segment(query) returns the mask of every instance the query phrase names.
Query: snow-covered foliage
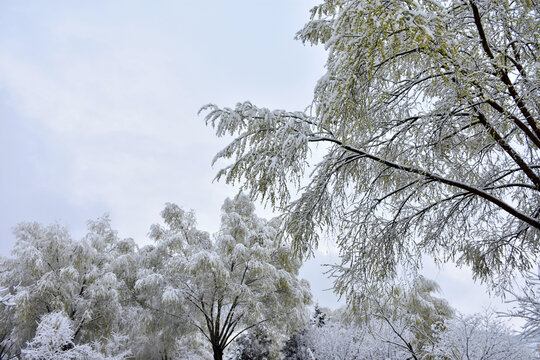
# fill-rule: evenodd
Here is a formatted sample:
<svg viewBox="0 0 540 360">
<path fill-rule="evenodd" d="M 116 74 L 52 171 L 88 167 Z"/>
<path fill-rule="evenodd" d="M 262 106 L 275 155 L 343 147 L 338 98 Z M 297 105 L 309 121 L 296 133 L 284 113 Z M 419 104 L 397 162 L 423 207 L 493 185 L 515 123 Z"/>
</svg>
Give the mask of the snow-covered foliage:
<svg viewBox="0 0 540 360">
<path fill-rule="evenodd" d="M 371 345 L 362 347 L 362 358 L 385 356 L 392 353 L 395 358 L 420 358 L 425 354 L 430 354 L 438 340 L 438 335 L 445 327 L 445 323 L 452 317 L 454 312 L 446 300 L 435 296 L 439 290 L 438 283 L 418 275 L 413 281 L 405 281 L 401 284 L 395 283 L 382 289 L 370 291 L 356 296 L 351 304 L 349 319 L 360 324 L 365 329 L 362 343 Z"/>
<path fill-rule="evenodd" d="M 13 342 L 11 341 L 10 334 L 13 321 L 14 313 L 14 302 L 12 301 L 13 295 L 9 292 L 9 288 L 5 287 L 3 289 L 0 285 L 0 360 L 8 356 L 11 351 L 11 347 L 13 346 Z M 1 264 L 3 260 L 0 257 L 0 269 L 2 269 Z"/>
<path fill-rule="evenodd" d="M 41 319 L 43 329 L 57 321 L 58 326 L 69 322 L 69 329 L 74 332 L 71 340 L 76 346 L 96 342 L 96 346 L 105 346 L 109 338 L 121 331 L 123 310 L 129 299 L 126 282 L 134 254 L 135 245 L 132 239 L 120 240 L 110 226 L 109 218 L 105 217 L 88 223 L 89 233 L 80 241 L 73 240 L 65 228 L 58 225 L 43 226 L 37 223 L 24 223 L 17 226 L 15 230 L 17 242 L 13 251 L 14 258 L 1 261 L 0 285 L 13 290 L 11 301 L 14 305 L 9 315 L 9 326 L 3 347 L 9 345 L 10 356 L 17 356 L 27 343 L 32 341 L 33 346 L 44 345 L 44 337 L 36 338 L 37 325 Z M 60 313 L 68 319 L 64 322 L 60 321 Z M 52 313 L 57 314 L 55 318 L 45 316 Z"/>
<path fill-rule="evenodd" d="M 454 316 L 447 302 L 435 296 L 438 284 L 422 277 L 351 297 L 348 308 L 335 311 L 316 307 L 311 321 L 307 321 L 306 306 L 310 302 L 309 285 L 298 278 L 300 262 L 289 247 L 280 241 L 279 223 L 256 217 L 252 202 L 241 193 L 233 199 L 227 199 L 222 208 L 221 230 L 212 238 L 195 227 L 195 215 L 169 203 L 163 212 L 164 225 L 153 225 L 150 233 L 156 244 L 138 250 L 132 239 L 119 239 L 106 217 L 89 223 L 89 232 L 79 241 L 73 240 L 65 229 L 57 225 L 45 226 L 33 223 L 20 224 L 16 232 L 18 238 L 13 259 L 0 259 L 0 286 L 5 294 L 11 294 L 7 306 L 0 305 L 0 359 L 48 360 L 52 359 L 123 360 L 222 359 L 229 345 L 234 344 L 226 359 L 262 359 L 330 360 L 339 359 L 454 359 L 487 357 L 491 359 L 528 359 L 531 354 L 523 342 L 492 316 Z"/>
<path fill-rule="evenodd" d="M 26 348 L 22 350 L 22 359 L 27 360 L 70 360 L 74 359 L 81 360 L 121 360 L 126 359 L 128 352 L 122 352 L 113 356 L 105 356 L 90 345 L 86 344 L 79 345 L 74 344 L 73 340 L 75 333 L 72 321 L 64 314 L 58 311 L 44 315 L 39 323 L 34 338 L 28 343 Z"/>
<path fill-rule="evenodd" d="M 11 293 L 10 293 L 8 288 L 0 288 L 0 305 L 7 307 L 8 306 L 12 306 L 15 304 L 11 301 L 13 296 Z"/>
<path fill-rule="evenodd" d="M 398 360 L 409 359 L 456 360 L 467 359 L 474 360 L 487 359 L 491 360 L 506 359 L 524 360 L 535 359 L 533 349 L 495 317 L 494 312 L 465 316 L 460 314 L 446 318 L 444 324 L 434 324 L 427 320 L 425 325 L 432 325 L 433 329 L 429 340 L 424 336 L 419 339 L 414 329 L 419 324 L 411 323 L 411 318 L 402 313 L 401 317 L 391 316 L 396 312 L 389 308 L 385 314 L 358 321 L 356 314 L 348 309 L 333 311 L 328 310 L 328 321 L 319 327 L 314 321 L 307 328 L 291 337 L 282 350 L 283 360 L 309 360 L 313 359 L 322 360 L 350 360 L 357 359 Z M 418 342 L 425 342 L 424 347 Z"/>
<path fill-rule="evenodd" d="M 313 356 L 317 359 L 338 360 L 359 358 L 361 351 L 362 337 L 362 333 L 358 327 L 342 324 L 330 324 L 319 327 L 312 327 L 305 333 L 305 346 L 310 349 Z"/>
<path fill-rule="evenodd" d="M 281 351 L 283 360 L 299 360 L 324 359 L 332 360 L 345 359 L 354 359 L 358 358 L 363 341 L 363 333 L 362 329 L 344 318 L 339 311 L 333 312 L 329 309 L 325 309 L 315 306 L 314 313 L 308 327 L 293 334 L 284 345 Z M 330 320 L 327 314 L 331 314 Z"/>
<path fill-rule="evenodd" d="M 535 359 L 533 349 L 529 348 L 517 334 L 513 334 L 501 321 L 495 318 L 493 313 L 487 313 L 483 315 L 478 314 L 466 316 L 460 314 L 448 322 L 445 331 L 441 333 L 440 338 L 433 352 L 438 358 L 459 360 L 464 359 L 516 360 L 520 360 Z"/>
<path fill-rule="evenodd" d="M 308 283 L 297 278 L 301 263 L 286 244 L 280 242 L 278 221 L 261 219 L 254 214 L 254 206 L 245 195 L 240 194 L 231 200 L 227 199 L 223 206 L 221 230 L 214 238 L 196 228 L 194 214 L 169 203 L 162 213 L 165 224 L 152 226 L 149 234 L 156 244 L 139 250 L 132 239 L 119 239 L 106 217 L 88 223 L 88 234 L 78 241 L 72 239 L 67 230 L 57 224 L 46 226 L 35 223 L 22 223 L 14 229 L 17 240 L 12 259 L 0 258 L 0 359 L 24 358 L 29 359 L 99 359 L 120 359 L 129 352 L 129 358 L 145 360 L 180 359 L 206 359 L 212 356 L 221 359 L 224 349 L 245 331 L 266 331 L 273 345 L 272 352 L 277 353 L 281 342 L 288 333 L 304 323 L 307 317 L 305 307 L 311 297 Z"/>
<path fill-rule="evenodd" d="M 3 295 L 3 296 L 7 297 L 7 306 L 0 304 L 0 360 L 9 359 L 13 351 L 15 344 L 11 336 L 11 330 L 13 326 L 15 316 L 15 309 L 11 301 L 11 296 Z M 3 269 L 0 257 L 0 259 L 0 269 Z"/>
<path fill-rule="evenodd" d="M 252 331 L 248 331 L 244 333 L 235 340 L 234 352 L 231 359 L 236 360 L 269 360 L 278 359 L 278 348 L 270 336 L 265 332 L 263 327 L 259 327 Z"/>
<path fill-rule="evenodd" d="M 231 143 L 215 156 L 215 160 L 233 160 L 216 175 L 230 183 L 239 183 L 253 195 L 266 200 L 284 212 L 285 227 L 297 250 L 309 253 L 317 244 L 322 230 L 335 230 L 342 255 L 342 266 L 336 268 L 337 288 L 341 293 L 395 276 L 399 264 L 414 271 L 420 264 L 422 254 L 427 254 L 442 262 L 450 260 L 471 266 L 474 276 L 501 290 L 517 271 L 525 271 L 534 265 L 539 254 L 540 206 L 540 127 L 538 73 L 538 29 L 540 25 L 539 6 L 533 1 L 487 0 L 387 0 L 327 0 L 312 9 L 311 19 L 297 35 L 301 41 L 315 44 L 322 43 L 328 52 L 327 71 L 317 84 L 312 105 L 305 113 L 261 108 L 246 101 L 228 109 L 210 105 L 202 108 L 207 124 L 214 127 L 218 136 L 235 136 Z M 315 145 L 326 154 L 310 173 L 305 173 Z M 311 179 L 308 187 L 301 187 L 300 180 L 306 174 Z M 291 200 L 298 189 L 300 198 Z"/>
<path fill-rule="evenodd" d="M 281 351 L 283 360 L 304 360 L 323 359 L 327 360 L 372 359 L 405 359 L 409 357 L 410 353 L 393 343 L 382 340 L 390 337 L 385 333 L 390 330 L 386 324 L 373 320 L 381 327 L 367 326 L 351 320 L 352 315 L 346 310 L 341 309 L 334 312 L 327 309 L 329 320 L 322 325 L 313 320 L 307 328 L 294 334 L 285 344 Z"/>
<path fill-rule="evenodd" d="M 263 324 L 269 331 L 278 328 L 282 334 L 300 325 L 306 318 L 305 306 L 310 300 L 309 284 L 297 277 L 301 263 L 286 244 L 280 242 L 278 231 L 279 223 L 275 221 L 267 221 L 256 216 L 253 203 L 243 193 L 232 199 L 227 199 L 222 208 L 221 228 L 214 239 L 196 228 L 194 215 L 173 204 L 168 204 L 162 214 L 165 224 L 153 226 L 149 235 L 155 240 L 155 245 L 141 249 L 143 266 L 139 271 L 139 278 L 135 287 L 145 305 L 170 317 L 191 325 L 198 329 L 212 347 L 215 359 L 221 359 L 223 352 L 235 338 L 245 331 Z"/>
<path fill-rule="evenodd" d="M 380 329 L 372 332 L 378 334 L 379 338 L 385 342 L 397 344 L 403 351 L 409 351 L 409 356 L 430 352 L 437 340 L 438 333 L 445 327 L 445 322 L 452 317 L 454 312 L 446 300 L 435 296 L 439 289 L 438 285 L 435 281 L 419 276 L 412 281 L 401 284 L 396 284 L 386 289 L 382 297 L 380 291 L 373 291 L 365 297 L 358 297 L 358 303 L 353 308 L 354 313 L 363 316 L 361 306 L 368 309 L 364 314 L 373 327 Z"/>
<path fill-rule="evenodd" d="M 523 337 L 530 339 L 535 339 L 540 342 L 540 263 L 538 266 L 538 273 L 530 272 L 526 274 L 525 280 L 525 284 L 521 289 L 521 293 L 511 292 L 513 298 L 510 302 L 514 303 L 514 308 L 507 315 L 517 318 L 523 319 L 525 323 L 523 326 Z"/>
</svg>

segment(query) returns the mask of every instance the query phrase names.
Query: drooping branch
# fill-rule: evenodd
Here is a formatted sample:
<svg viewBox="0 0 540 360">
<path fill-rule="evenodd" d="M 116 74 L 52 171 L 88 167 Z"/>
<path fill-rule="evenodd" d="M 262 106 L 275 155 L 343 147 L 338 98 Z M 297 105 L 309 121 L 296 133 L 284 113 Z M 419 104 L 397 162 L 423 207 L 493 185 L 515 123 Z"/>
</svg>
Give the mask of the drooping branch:
<svg viewBox="0 0 540 360">
<path fill-rule="evenodd" d="M 371 154 L 349 145 L 344 145 L 341 140 L 325 137 L 312 137 L 309 141 L 314 142 L 318 142 L 322 141 L 336 144 L 349 151 L 363 156 L 392 168 L 398 169 L 410 173 L 416 174 L 435 181 L 461 189 L 472 193 L 498 206 L 511 215 L 540 230 L 540 221 L 532 217 L 517 210 L 504 201 L 479 188 L 457 181 L 420 169 L 396 163 Z"/>
</svg>

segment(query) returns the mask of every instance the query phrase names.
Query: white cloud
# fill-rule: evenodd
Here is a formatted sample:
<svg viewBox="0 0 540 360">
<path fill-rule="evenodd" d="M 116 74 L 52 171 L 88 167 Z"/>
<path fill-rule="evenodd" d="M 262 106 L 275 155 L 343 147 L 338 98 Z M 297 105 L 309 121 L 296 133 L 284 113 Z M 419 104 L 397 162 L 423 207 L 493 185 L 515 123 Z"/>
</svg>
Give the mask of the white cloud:
<svg viewBox="0 0 540 360">
<path fill-rule="evenodd" d="M 16 176 L 10 176 L 5 186 L 20 197 L 37 193 L 47 193 L 61 203 L 80 208 L 89 207 L 110 212 L 114 222 L 127 235 L 143 238 L 151 222 L 157 221 L 159 212 L 166 201 L 174 201 L 185 207 L 197 209 L 201 225 L 213 227 L 219 222 L 219 209 L 224 197 L 234 195 L 235 190 L 222 184 L 211 184 L 216 169 L 210 169 L 211 158 L 224 143 L 219 141 L 195 114 L 200 106 L 210 101 L 230 105 L 247 98 L 272 106 L 304 107 L 310 99 L 313 85 L 320 72 L 323 57 L 313 57 L 314 49 L 304 48 L 292 39 L 294 32 L 308 16 L 306 4 L 294 6 L 287 2 L 270 2 L 263 4 L 259 15 L 272 10 L 272 16 L 280 15 L 280 11 L 294 9 L 296 14 L 283 13 L 282 21 L 297 16 L 298 26 L 270 18 L 250 18 L 248 11 L 258 11 L 258 6 L 251 3 L 225 4 L 220 2 L 201 4 L 166 2 L 149 8 L 143 3 L 48 4 L 36 3 L 5 6 L 4 22 L 0 24 L 0 44 L 4 45 L 0 59 L 0 79 L 3 101 L 27 127 L 41 129 L 38 134 L 25 133 L 30 143 L 43 136 L 46 154 L 33 151 L 33 162 L 24 161 L 26 149 L 21 147 L 13 154 L 19 176 L 37 175 L 35 182 L 25 189 Z M 28 208 L 15 209 L 13 203 L 5 205 L 12 214 L 19 213 L 18 219 L 32 213 Z"/>
</svg>

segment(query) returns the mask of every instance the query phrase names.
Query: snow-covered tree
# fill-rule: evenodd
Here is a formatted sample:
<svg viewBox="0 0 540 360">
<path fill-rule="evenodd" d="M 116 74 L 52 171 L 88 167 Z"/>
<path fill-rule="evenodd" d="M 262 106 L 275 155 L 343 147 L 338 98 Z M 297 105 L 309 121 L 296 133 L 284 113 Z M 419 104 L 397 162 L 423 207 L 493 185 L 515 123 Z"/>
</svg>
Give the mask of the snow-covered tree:
<svg viewBox="0 0 540 360">
<path fill-rule="evenodd" d="M 327 309 L 324 312 L 316 303 L 314 311 L 307 328 L 299 329 L 290 335 L 289 339 L 286 341 L 280 351 L 282 355 L 282 360 L 310 360 L 310 358 L 313 354 L 311 348 L 315 348 L 314 343 L 318 343 L 317 336 L 313 334 L 313 331 L 317 332 L 317 329 L 326 325 L 328 315 L 326 311 L 331 311 Z"/>
<path fill-rule="evenodd" d="M 355 295 L 349 303 L 349 308 L 342 317 L 341 323 L 349 325 L 355 323 L 362 328 L 361 335 L 361 347 L 359 358 L 395 358 L 428 359 L 438 339 L 440 332 L 444 330 L 446 321 L 452 318 L 454 312 L 446 300 L 435 296 L 439 289 L 438 285 L 435 281 L 419 276 L 413 280 L 394 283 L 382 289 L 369 290 L 362 286 L 363 292 Z"/>
<path fill-rule="evenodd" d="M 109 219 L 106 217 L 89 223 L 89 233 L 80 241 L 73 240 L 66 229 L 56 224 L 45 226 L 35 223 L 24 223 L 17 226 L 14 233 L 17 239 L 13 252 L 14 258 L 5 260 L 1 263 L 0 284 L 13 290 L 13 295 L 10 301 L 15 304 L 10 322 L 9 335 L 11 356 L 17 356 L 26 343 L 33 339 L 38 341 L 35 335 L 37 324 L 45 315 L 60 312 L 69 320 L 73 335 L 72 341 L 76 346 L 96 341 L 105 342 L 120 331 L 123 305 L 128 295 L 123 281 L 129 271 L 126 267 L 134 253 L 135 245 L 132 239 L 120 240 L 110 226 Z"/>
<path fill-rule="evenodd" d="M 302 329 L 294 332 L 285 342 L 280 352 L 283 360 L 308 360 L 307 345 L 305 339 L 306 330 Z"/>
<path fill-rule="evenodd" d="M 476 314 L 467 316 L 459 314 L 459 315 L 447 323 L 447 329 L 443 333 L 433 352 L 438 358 L 455 360 L 470 359 L 513 360 L 526 360 L 534 358 L 534 352 L 517 334 L 513 334 L 500 320 L 495 318 L 493 313 L 488 312 L 483 315 Z"/>
<path fill-rule="evenodd" d="M 248 331 L 244 333 L 235 340 L 234 354 L 232 357 L 233 360 L 270 360 L 279 359 L 274 342 L 270 336 L 265 332 L 263 327 L 257 327 L 252 331 Z"/>
<path fill-rule="evenodd" d="M 282 350 L 284 360 L 309 360 L 311 355 L 317 360 L 357 360 L 364 359 L 397 360 L 409 359 L 438 360 L 457 360 L 504 359 L 527 360 L 535 358 L 532 350 L 519 336 L 507 327 L 491 312 L 466 316 L 461 314 L 454 316 L 454 312 L 444 300 L 434 297 L 433 293 L 437 287 L 433 281 L 422 278 L 418 278 L 410 285 L 395 286 L 394 291 L 371 301 L 376 303 L 368 306 L 370 313 L 364 317 L 365 312 L 361 312 L 362 318 L 358 317 L 358 309 L 348 307 L 328 312 L 327 322 L 321 326 L 312 321 L 309 326 L 291 337 Z"/>
<path fill-rule="evenodd" d="M 309 360 L 313 359 L 338 360 L 385 359 L 398 360 L 412 358 L 410 349 L 406 347 L 402 339 L 408 338 L 407 341 L 411 341 L 412 335 L 410 331 L 400 333 L 401 339 L 396 334 L 396 321 L 389 323 L 375 317 L 371 317 L 365 321 L 357 321 L 357 315 L 349 309 L 343 308 L 334 311 L 328 310 L 328 317 L 323 325 L 315 321 L 311 321 L 308 327 L 290 337 L 283 348 L 282 353 L 284 360 Z M 319 314 L 315 313 L 313 319 L 317 319 Z"/>
<path fill-rule="evenodd" d="M 420 276 L 410 283 L 396 284 L 392 287 L 386 288 L 383 295 L 379 290 L 356 298 L 347 307 L 335 311 L 316 309 L 309 326 L 291 336 L 282 349 L 283 359 L 309 360 L 308 349 L 316 359 L 334 360 L 353 359 L 434 359 L 433 350 L 438 342 L 440 334 L 446 329 L 445 323 L 453 317 L 453 311 L 446 301 L 435 296 L 439 286 L 433 281 Z"/>
<path fill-rule="evenodd" d="M 301 263 L 293 254 L 291 249 L 280 241 L 278 231 L 279 223 L 262 219 L 255 215 L 254 206 L 245 195 L 240 194 L 233 199 L 227 199 L 222 208 L 221 228 L 213 240 L 208 233 L 196 229 L 194 213 L 186 212 L 176 205 L 168 204 L 162 214 L 165 225 L 153 225 L 150 235 L 155 241 L 155 245 L 144 248 L 146 266 L 139 270 L 139 279 L 136 285 L 139 297 L 145 305 L 164 316 L 191 325 L 199 331 L 211 345 L 215 360 L 222 359 L 224 350 L 240 335 L 248 330 L 264 324 L 270 333 L 277 328 L 284 333 L 295 328 L 306 318 L 304 307 L 310 300 L 309 284 L 297 277 Z"/>
<path fill-rule="evenodd" d="M 13 309 L 14 304 L 12 301 L 13 295 L 10 293 L 9 288 L 5 287 L 4 288 L 0 287 L 0 360 L 9 358 L 10 356 L 12 346 L 14 345 L 12 339 L 10 338 L 10 334 L 13 322 L 14 308 Z M 2 269 L 2 262 L 4 259 L 0 257 L 0 269 Z"/>
<path fill-rule="evenodd" d="M 368 325 L 373 327 L 373 331 L 382 341 L 393 344 L 405 351 L 413 358 L 421 358 L 423 353 L 428 355 L 437 341 L 438 335 L 445 327 L 445 322 L 451 318 L 454 312 L 446 300 L 436 297 L 435 293 L 439 291 L 438 285 L 435 281 L 419 276 L 409 284 L 398 284 L 386 289 L 382 297 L 379 291 L 374 291 L 364 296 L 359 296 L 354 308 L 354 312 L 365 315 L 369 321 Z M 359 306 L 363 307 L 369 310 L 363 314 Z"/>
<path fill-rule="evenodd" d="M 59 311 L 55 311 L 44 315 L 39 323 L 34 338 L 28 343 L 26 348 L 22 350 L 22 360 L 70 360 L 74 359 L 81 360 L 124 360 L 129 352 L 123 352 L 110 356 L 105 356 L 88 344 L 77 345 L 72 341 L 75 335 L 75 331 L 72 322 L 67 315 Z"/>
<path fill-rule="evenodd" d="M 321 327 L 325 325 L 327 320 L 327 314 L 322 310 L 318 304 L 316 304 L 314 308 L 314 313 L 311 320 L 312 324 L 317 327 Z"/>
<path fill-rule="evenodd" d="M 540 115 L 538 77 L 538 60 L 540 16 L 537 2 L 501 0 L 360 0 L 327 0 L 312 9 L 311 19 L 297 35 L 300 40 L 313 44 L 322 43 L 328 52 L 327 71 L 317 84 L 312 105 L 304 112 L 264 109 L 245 101 L 232 108 L 204 107 L 206 122 L 214 127 L 218 136 L 235 136 L 231 143 L 215 156 L 215 160 L 233 159 L 217 176 L 229 183 L 240 182 L 252 195 L 265 199 L 284 212 L 285 228 L 299 251 L 307 253 L 317 245 L 321 231 L 327 229 L 338 231 L 338 244 L 343 254 L 338 290 L 345 291 L 359 278 L 365 284 L 395 276 L 399 264 L 414 269 L 421 263 L 421 254 L 428 254 L 440 262 L 453 260 L 459 265 L 471 265 L 474 276 L 500 289 L 511 280 L 515 270 L 524 271 L 532 267 L 539 255 L 540 205 Z M 326 154 L 309 174 L 310 182 L 307 187 L 300 187 L 315 145 Z M 299 189 L 299 199 L 290 198 Z"/>
<path fill-rule="evenodd" d="M 361 359 L 360 355 L 362 346 L 363 331 L 357 326 L 335 323 L 331 323 L 323 326 L 313 326 L 308 329 L 304 335 L 304 345 L 316 359 L 335 360 Z M 307 353 L 308 356 L 302 355 L 309 360 L 309 353 Z"/>
<path fill-rule="evenodd" d="M 3 360 L 11 358 L 12 351 L 15 344 L 11 336 L 11 330 L 13 327 L 15 309 L 12 302 L 12 296 L 9 292 L 9 288 L 0 289 L 0 298 L 2 299 L 2 303 L 0 303 L 0 360 Z M 0 269 L 3 268 L 1 264 L 4 259 L 0 258 Z"/>
<path fill-rule="evenodd" d="M 522 319 L 526 322 L 523 326 L 523 337 L 530 339 L 535 339 L 540 340 L 540 263 L 538 266 L 538 273 L 530 272 L 525 275 L 525 284 L 521 289 L 520 294 L 514 291 L 510 292 L 513 297 L 509 302 L 514 304 L 514 308 L 506 315 L 513 317 Z"/>
</svg>

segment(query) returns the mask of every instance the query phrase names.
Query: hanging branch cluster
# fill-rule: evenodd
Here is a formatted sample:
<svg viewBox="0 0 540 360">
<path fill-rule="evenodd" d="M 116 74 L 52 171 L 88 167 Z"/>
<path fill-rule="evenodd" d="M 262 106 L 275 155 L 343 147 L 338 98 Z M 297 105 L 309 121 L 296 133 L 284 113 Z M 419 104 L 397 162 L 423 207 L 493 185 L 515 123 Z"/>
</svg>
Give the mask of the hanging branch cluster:
<svg viewBox="0 0 540 360">
<path fill-rule="evenodd" d="M 441 262 L 450 260 L 471 266 L 474 276 L 499 289 L 511 279 L 514 270 L 525 271 L 534 265 L 540 251 L 539 233 L 540 227 L 540 147 L 538 71 L 538 5 L 533 1 L 481 0 L 434 1 L 430 0 L 382 1 L 329 0 L 313 9 L 311 19 L 297 35 L 301 41 L 313 44 L 323 43 L 328 52 L 327 72 L 318 82 L 309 112 L 291 112 L 259 108 L 248 102 L 238 104 L 235 108 L 203 107 L 207 123 L 214 127 L 218 136 L 234 135 L 232 142 L 216 156 L 215 161 L 232 159 L 232 163 L 216 175 L 229 183 L 239 183 L 254 196 L 266 200 L 283 212 L 287 231 L 297 251 L 306 254 L 317 246 L 322 231 L 335 230 L 344 262 L 333 270 L 340 277 L 336 285 L 343 293 L 351 290 L 357 278 L 377 281 L 395 276 L 398 264 L 417 269 L 422 254 L 428 254 Z M 300 180 L 305 174 L 315 144 L 326 156 L 315 165 L 307 186 L 301 187 Z"/>
</svg>

